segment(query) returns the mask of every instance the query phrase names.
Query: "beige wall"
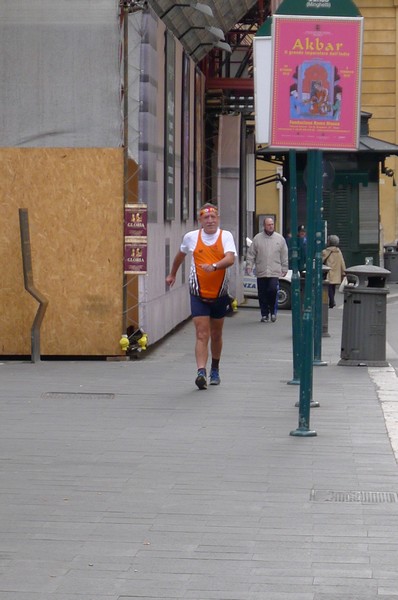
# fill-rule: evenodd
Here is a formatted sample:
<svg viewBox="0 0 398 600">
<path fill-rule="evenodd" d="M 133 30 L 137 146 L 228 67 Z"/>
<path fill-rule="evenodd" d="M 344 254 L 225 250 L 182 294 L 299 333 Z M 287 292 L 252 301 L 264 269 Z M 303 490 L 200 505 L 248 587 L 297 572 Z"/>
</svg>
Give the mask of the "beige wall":
<svg viewBox="0 0 398 600">
<path fill-rule="evenodd" d="M 19 222 L 19 208 L 28 208 L 34 285 L 49 301 L 41 331 L 41 355 L 107 355 L 120 354 L 119 340 L 122 332 L 123 236 L 123 162 L 122 149 L 0 149 L 0 204 L 2 217 L 0 227 L 0 275 L 2 284 L 0 288 L 0 355 L 22 355 L 31 353 L 31 327 L 39 304 L 24 289 Z"/>
<path fill-rule="evenodd" d="M 398 0 L 356 0 L 356 4 L 364 19 L 364 37 L 362 83 L 362 109 L 373 114 L 370 124 L 372 136 L 397 144 L 398 140 L 397 122 L 397 70 Z M 397 188 L 393 186 L 393 179 L 382 175 L 380 181 L 380 213 L 383 244 L 398 239 L 398 215 Z M 386 162 L 387 166 L 398 172 L 398 163 L 396 157 L 389 157 Z"/>
<path fill-rule="evenodd" d="M 281 229 L 281 217 L 279 208 L 279 193 L 276 181 L 272 182 L 261 185 L 256 188 L 256 211 L 257 215 L 268 214 L 272 214 L 276 215 L 276 230 L 281 233 L 284 233 Z M 257 160 L 256 163 L 256 176 L 257 180 L 275 174 L 275 167 L 265 161 Z M 255 234 L 257 231 L 258 221 L 256 219 L 255 230 Z"/>
</svg>

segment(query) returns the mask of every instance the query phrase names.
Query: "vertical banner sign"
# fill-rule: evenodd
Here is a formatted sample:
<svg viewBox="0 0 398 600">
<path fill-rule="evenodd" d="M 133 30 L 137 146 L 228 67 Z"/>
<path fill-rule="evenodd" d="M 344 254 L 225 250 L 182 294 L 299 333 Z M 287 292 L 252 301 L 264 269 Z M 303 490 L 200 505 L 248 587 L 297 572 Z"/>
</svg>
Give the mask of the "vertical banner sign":
<svg viewBox="0 0 398 600">
<path fill-rule="evenodd" d="M 195 154 L 194 167 L 195 171 L 194 178 L 194 216 L 196 221 L 200 206 L 203 204 L 203 175 L 204 153 L 203 137 L 204 121 L 204 79 L 201 71 L 197 68 L 195 72 L 195 98 L 194 129 L 194 140 Z"/>
<path fill-rule="evenodd" d="M 181 135 L 181 150 L 182 154 L 181 159 L 181 219 L 185 221 L 189 218 L 190 176 L 190 96 L 190 61 L 188 55 L 184 53 L 183 56 L 182 83 L 182 112 Z"/>
<path fill-rule="evenodd" d="M 147 274 L 147 205 L 141 204 L 125 204 L 124 227 L 124 274 Z"/>
<path fill-rule="evenodd" d="M 261 37 L 254 37 L 253 41 L 254 81 L 255 107 L 256 112 L 255 123 L 255 135 L 257 144 L 269 144 L 270 138 L 270 117 L 272 65 L 272 40 L 270 36 L 263 36 Z"/>
<path fill-rule="evenodd" d="M 165 58 L 166 62 L 165 83 L 165 155 L 164 159 L 165 197 L 165 216 L 166 220 L 173 220 L 175 217 L 175 72 L 176 68 L 175 61 L 175 40 L 172 34 L 168 30 L 165 34 Z"/>
<path fill-rule="evenodd" d="M 356 150 L 359 144 L 360 122 L 360 93 L 363 23 L 363 18 L 329 17 L 317 17 L 273 15 L 273 39 L 274 49 L 271 130 L 271 146 L 301 149 Z"/>
</svg>

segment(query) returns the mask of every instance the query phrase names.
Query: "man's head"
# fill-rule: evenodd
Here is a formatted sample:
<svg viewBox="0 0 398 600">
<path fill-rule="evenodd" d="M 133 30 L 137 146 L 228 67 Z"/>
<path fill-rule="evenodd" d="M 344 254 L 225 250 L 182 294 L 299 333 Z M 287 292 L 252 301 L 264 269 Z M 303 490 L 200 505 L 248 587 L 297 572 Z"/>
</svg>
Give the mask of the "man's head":
<svg viewBox="0 0 398 600">
<path fill-rule="evenodd" d="M 273 218 L 269 217 L 266 217 L 264 220 L 263 225 L 264 231 L 266 234 L 267 235 L 272 235 L 274 231 L 274 222 Z"/>
<path fill-rule="evenodd" d="M 205 233 L 211 234 L 216 232 L 218 228 L 219 224 L 219 219 L 218 210 L 217 206 L 210 203 L 205 203 L 201 208 L 199 212 L 199 222 Z"/>
<path fill-rule="evenodd" d="M 303 238 L 307 237 L 306 236 L 306 230 L 304 225 L 300 225 L 298 228 L 298 237 Z"/>
</svg>

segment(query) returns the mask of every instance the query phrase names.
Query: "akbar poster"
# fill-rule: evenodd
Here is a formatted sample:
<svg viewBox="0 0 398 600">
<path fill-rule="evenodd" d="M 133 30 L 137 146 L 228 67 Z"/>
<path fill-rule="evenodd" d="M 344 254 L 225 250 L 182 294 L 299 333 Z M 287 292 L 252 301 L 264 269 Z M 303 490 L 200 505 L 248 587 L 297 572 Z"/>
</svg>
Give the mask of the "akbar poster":
<svg viewBox="0 0 398 600">
<path fill-rule="evenodd" d="M 273 34 L 274 52 L 272 103 L 271 146 L 276 147 L 338 150 L 357 150 L 359 141 L 362 38 L 363 18 L 329 18 L 274 15 L 274 30 Z"/>
</svg>

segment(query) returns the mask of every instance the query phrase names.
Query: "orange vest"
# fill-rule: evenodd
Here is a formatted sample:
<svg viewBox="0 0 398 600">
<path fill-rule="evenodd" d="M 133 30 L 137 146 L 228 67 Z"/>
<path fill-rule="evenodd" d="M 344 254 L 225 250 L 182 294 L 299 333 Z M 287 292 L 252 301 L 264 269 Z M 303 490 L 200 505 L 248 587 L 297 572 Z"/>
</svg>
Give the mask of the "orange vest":
<svg viewBox="0 0 398 600">
<path fill-rule="evenodd" d="M 215 244 L 208 246 L 203 243 L 200 229 L 196 246 L 193 252 L 193 256 L 195 265 L 197 290 L 200 297 L 204 298 L 213 299 L 226 294 L 224 283 L 226 279 L 226 269 L 207 272 L 200 268 L 202 264 L 211 264 L 216 263 L 222 259 L 225 255 L 222 242 L 222 233 L 221 229 Z"/>
</svg>

